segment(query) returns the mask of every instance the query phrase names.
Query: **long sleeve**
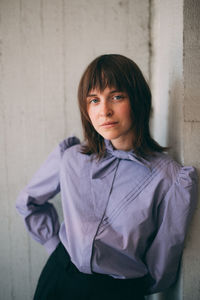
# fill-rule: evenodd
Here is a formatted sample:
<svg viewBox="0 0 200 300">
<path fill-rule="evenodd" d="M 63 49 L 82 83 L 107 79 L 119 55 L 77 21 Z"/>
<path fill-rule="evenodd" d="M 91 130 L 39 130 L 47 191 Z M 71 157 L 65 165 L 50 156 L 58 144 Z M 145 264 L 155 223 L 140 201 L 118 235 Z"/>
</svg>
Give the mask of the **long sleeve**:
<svg viewBox="0 0 200 300">
<path fill-rule="evenodd" d="M 146 261 L 153 283 L 151 287 L 149 288 L 148 293 L 153 293 L 162 291 L 170 286 L 176 279 L 177 274 L 184 245 L 185 238 L 190 220 L 196 206 L 197 198 L 197 175 L 195 169 L 191 167 L 182 167 L 175 181 L 171 186 L 169 190 L 159 206 L 157 214 L 158 226 L 158 230 L 146 255 Z"/>
<path fill-rule="evenodd" d="M 57 213 L 53 205 L 48 201 L 52 198 L 60 191 L 60 181 L 59 177 L 61 157 L 66 149 L 76 144 L 80 143 L 78 139 L 74 137 L 72 137 L 65 140 L 58 145 L 50 154 L 47 159 L 36 173 L 30 182 L 22 191 L 19 195 L 17 199 L 16 207 L 18 211 L 23 217 L 27 228 L 33 238 L 38 242 L 45 246 L 48 252 L 51 253 L 56 247 L 59 242 L 58 234 L 60 226 Z"/>
</svg>

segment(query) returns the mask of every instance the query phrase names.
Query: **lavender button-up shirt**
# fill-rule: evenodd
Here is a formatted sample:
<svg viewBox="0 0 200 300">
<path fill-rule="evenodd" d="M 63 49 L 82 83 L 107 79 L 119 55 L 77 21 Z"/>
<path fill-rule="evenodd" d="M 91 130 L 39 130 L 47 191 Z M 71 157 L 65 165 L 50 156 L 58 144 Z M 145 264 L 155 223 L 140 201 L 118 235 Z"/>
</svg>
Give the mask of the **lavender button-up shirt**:
<svg viewBox="0 0 200 300">
<path fill-rule="evenodd" d="M 162 291 L 173 283 L 176 277 L 188 225 L 195 207 L 197 198 L 197 176 L 194 167 L 183 167 L 165 154 L 159 153 L 144 159 L 135 155 L 133 151 L 114 150 L 110 142 L 105 140 L 107 152 L 105 157 L 98 161 L 90 156 L 80 153 L 80 142 L 75 136 L 65 140 L 52 152 L 28 185 L 20 194 L 17 200 L 17 209 L 24 218 L 28 230 L 33 238 L 45 246 L 50 254 L 61 241 L 67 250 L 73 262 L 81 272 L 88 273 L 96 272 L 110 275 L 116 278 L 137 278 L 147 275 L 150 279 L 147 293 Z M 64 221 L 60 226 L 56 211 L 50 200 L 59 192 L 61 193 Z"/>
</svg>

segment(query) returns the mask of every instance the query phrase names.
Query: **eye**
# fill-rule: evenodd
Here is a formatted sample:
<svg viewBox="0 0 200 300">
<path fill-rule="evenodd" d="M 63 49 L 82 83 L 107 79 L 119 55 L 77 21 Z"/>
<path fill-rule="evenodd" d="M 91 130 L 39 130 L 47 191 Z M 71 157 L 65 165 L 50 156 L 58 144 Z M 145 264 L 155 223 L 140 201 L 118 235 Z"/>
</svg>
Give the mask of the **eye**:
<svg viewBox="0 0 200 300">
<path fill-rule="evenodd" d="M 95 99 L 91 99 L 90 102 L 93 103 L 98 103 L 99 100 L 94 98 Z"/>
<path fill-rule="evenodd" d="M 124 98 L 124 96 L 122 95 L 117 95 L 113 96 L 113 99 L 116 100 L 120 100 Z"/>
<path fill-rule="evenodd" d="M 99 99 L 97 98 L 93 98 L 89 99 L 88 103 L 92 103 L 95 104 L 99 102 Z"/>
</svg>

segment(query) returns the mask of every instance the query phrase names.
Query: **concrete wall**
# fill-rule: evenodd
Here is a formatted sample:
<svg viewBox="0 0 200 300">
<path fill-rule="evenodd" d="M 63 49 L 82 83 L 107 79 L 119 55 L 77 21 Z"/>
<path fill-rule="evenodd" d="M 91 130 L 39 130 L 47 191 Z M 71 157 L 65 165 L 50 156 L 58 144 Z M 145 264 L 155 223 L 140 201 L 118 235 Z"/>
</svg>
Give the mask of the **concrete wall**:
<svg viewBox="0 0 200 300">
<path fill-rule="evenodd" d="M 183 100 L 183 0 L 171 0 L 165 1 L 155 0 L 152 1 L 151 14 L 151 40 L 152 46 L 151 69 L 151 83 L 153 98 L 153 117 L 152 128 L 155 139 L 159 141 L 163 145 L 172 146 L 171 154 L 180 161 L 182 154 L 182 143 L 181 124 L 183 117 L 183 113 L 181 108 Z"/>
<path fill-rule="evenodd" d="M 55 145 L 68 135 L 75 134 L 81 137 L 81 129 L 76 97 L 77 84 L 83 70 L 90 61 L 98 55 L 106 53 L 121 53 L 135 60 L 141 67 L 148 78 L 149 76 L 149 1 L 143 0 L 42 0 L 0 0 L 0 158 L 0 207 L 0 300 L 28 300 L 32 297 L 39 274 L 47 258 L 45 250 L 39 245 L 28 237 L 23 224 L 15 209 L 15 201 L 18 193 L 28 181 Z M 59 211 L 61 210 L 58 198 L 56 204 Z"/>
<path fill-rule="evenodd" d="M 200 171 L 200 2 L 197 0 L 184 0 L 184 39 L 183 58 L 184 80 L 184 100 L 183 111 L 184 115 L 183 128 L 184 132 L 183 137 L 183 155 L 185 164 L 192 164 L 197 167 L 198 171 Z M 195 300 L 200 299 L 200 237 L 199 233 L 200 223 L 200 215 L 199 204 L 192 224 L 191 229 L 188 237 L 187 246 L 184 252 L 183 263 L 183 300 Z"/>
</svg>

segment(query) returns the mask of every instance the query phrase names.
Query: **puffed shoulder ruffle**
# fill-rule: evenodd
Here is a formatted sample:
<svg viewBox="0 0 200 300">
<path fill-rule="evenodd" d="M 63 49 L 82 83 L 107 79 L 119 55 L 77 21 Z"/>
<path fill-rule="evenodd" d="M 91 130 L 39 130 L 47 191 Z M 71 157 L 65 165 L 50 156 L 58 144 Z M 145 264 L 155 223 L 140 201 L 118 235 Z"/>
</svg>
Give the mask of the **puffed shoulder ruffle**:
<svg viewBox="0 0 200 300">
<path fill-rule="evenodd" d="M 193 185 L 197 185 L 198 181 L 198 177 L 197 172 L 195 168 L 190 166 L 184 166 L 183 168 L 182 166 L 179 172 L 176 181 L 178 185 L 179 183 L 182 187 L 186 187 L 185 188 Z"/>
<path fill-rule="evenodd" d="M 59 145 L 61 153 L 62 155 L 65 151 L 65 150 L 75 145 L 80 144 L 80 140 L 75 136 L 71 136 L 73 137 L 70 137 L 66 139 L 61 142 L 60 143 Z"/>
</svg>

